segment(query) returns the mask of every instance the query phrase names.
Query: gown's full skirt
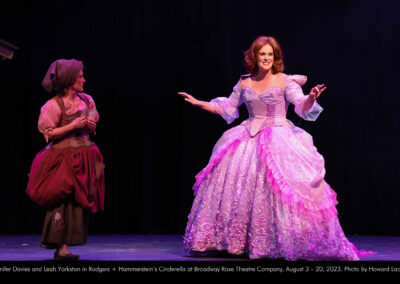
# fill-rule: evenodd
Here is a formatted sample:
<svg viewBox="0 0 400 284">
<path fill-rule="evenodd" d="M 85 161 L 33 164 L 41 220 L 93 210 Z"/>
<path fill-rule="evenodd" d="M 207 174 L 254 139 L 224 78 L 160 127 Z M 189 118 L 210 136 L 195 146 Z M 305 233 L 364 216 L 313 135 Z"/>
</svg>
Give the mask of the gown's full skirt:
<svg viewBox="0 0 400 284">
<path fill-rule="evenodd" d="M 336 208 L 336 194 L 324 180 L 325 171 L 323 158 L 317 151 L 313 144 L 312 137 L 305 131 L 297 127 L 278 126 L 265 128 L 252 138 L 245 127 L 237 126 L 225 132 L 215 146 L 209 164 L 196 177 L 196 182 L 193 188 L 196 194 L 188 220 L 184 242 L 184 248 L 187 253 L 221 250 L 234 254 L 248 253 L 251 259 L 260 258 L 283 258 L 289 260 L 358 260 L 362 255 L 345 236 L 338 220 Z"/>
</svg>

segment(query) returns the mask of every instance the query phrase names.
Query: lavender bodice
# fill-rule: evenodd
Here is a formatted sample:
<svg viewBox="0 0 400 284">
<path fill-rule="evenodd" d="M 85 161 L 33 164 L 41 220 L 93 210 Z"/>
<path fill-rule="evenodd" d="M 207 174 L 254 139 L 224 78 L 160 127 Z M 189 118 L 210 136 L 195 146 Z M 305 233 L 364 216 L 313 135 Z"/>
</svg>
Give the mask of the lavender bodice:
<svg viewBox="0 0 400 284">
<path fill-rule="evenodd" d="M 196 175 L 196 182 L 192 188 L 196 194 L 185 231 L 184 248 L 188 254 L 207 251 L 218 250 L 237 255 L 248 252 L 250 259 L 265 258 L 283 258 L 287 260 L 357 260 L 372 253 L 359 251 L 346 237 L 337 218 L 336 194 L 324 179 L 325 175 L 324 159 L 314 146 L 312 136 L 286 119 L 287 108 L 290 103 L 295 104 L 295 112 L 305 120 L 315 120 L 322 109 L 316 102 L 307 110 L 303 107 L 309 96 L 304 96 L 301 87 L 306 81 L 306 76 L 284 74 L 284 88 L 273 86 L 258 94 L 241 80 L 234 88 L 229 98 L 218 98 L 210 101 L 217 111 L 230 123 L 239 116 L 237 108 L 245 102 L 250 117 L 239 125 L 226 131 L 214 146 L 211 157 L 206 167 Z"/>
<path fill-rule="evenodd" d="M 251 136 L 254 136 L 260 131 L 266 127 L 277 126 L 282 126 L 293 127 L 293 123 L 286 119 L 286 114 L 289 104 L 292 103 L 295 105 L 295 112 L 301 117 L 306 120 L 315 120 L 323 110 L 316 101 L 311 108 L 307 110 L 303 110 L 303 106 L 308 96 L 304 95 L 300 85 L 304 85 L 308 77 L 301 75 L 285 75 L 285 88 L 272 86 L 258 94 L 256 91 L 249 87 L 242 84 L 242 79 L 250 75 L 243 75 L 234 88 L 232 93 L 228 98 L 220 97 L 212 100 L 211 103 L 222 117 L 229 123 L 238 118 L 238 113 L 237 108 L 244 102 L 249 114 L 249 118 L 240 124 L 245 126 L 249 132 Z"/>
</svg>

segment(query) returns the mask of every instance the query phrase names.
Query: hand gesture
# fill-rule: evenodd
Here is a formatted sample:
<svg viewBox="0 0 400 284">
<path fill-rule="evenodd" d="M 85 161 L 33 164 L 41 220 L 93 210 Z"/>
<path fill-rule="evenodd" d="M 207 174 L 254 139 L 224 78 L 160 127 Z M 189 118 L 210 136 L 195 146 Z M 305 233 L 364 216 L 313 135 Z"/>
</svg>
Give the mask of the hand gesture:
<svg viewBox="0 0 400 284">
<path fill-rule="evenodd" d="M 198 105 L 198 103 L 199 101 L 189 94 L 184 92 L 179 92 L 177 93 L 185 98 L 185 102 L 186 101 L 192 104 L 193 105 Z"/>
<path fill-rule="evenodd" d="M 71 127 L 72 125 L 73 129 L 79 129 L 85 127 L 87 123 L 87 118 L 85 116 L 81 116 L 79 117 L 78 117 L 71 122 Z"/>
<path fill-rule="evenodd" d="M 87 125 L 86 125 L 89 129 L 90 131 L 94 131 L 96 127 L 96 123 L 95 119 L 88 117 L 87 120 Z"/>
<path fill-rule="evenodd" d="M 322 85 L 318 85 L 312 88 L 310 92 L 310 96 L 312 96 L 314 100 L 316 100 L 326 88 L 324 84 L 320 84 Z"/>
</svg>

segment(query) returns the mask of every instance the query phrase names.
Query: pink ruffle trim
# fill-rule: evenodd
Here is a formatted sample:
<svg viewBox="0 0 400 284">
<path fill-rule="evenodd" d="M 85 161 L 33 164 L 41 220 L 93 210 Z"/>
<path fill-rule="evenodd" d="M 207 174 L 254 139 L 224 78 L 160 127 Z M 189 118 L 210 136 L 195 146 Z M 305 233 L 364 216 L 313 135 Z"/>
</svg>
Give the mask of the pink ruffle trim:
<svg viewBox="0 0 400 284">
<path fill-rule="evenodd" d="M 234 106 L 231 103 L 228 98 L 223 97 L 219 97 L 210 101 L 210 102 L 214 107 L 218 114 L 222 116 L 224 120 L 226 120 L 228 124 L 232 123 L 233 121 L 239 117 L 238 109 Z"/>
<path fill-rule="evenodd" d="M 371 251 L 367 251 L 359 250 L 354 246 L 355 245 L 351 243 L 352 246 L 354 250 L 359 258 L 365 257 L 373 255 L 375 255 L 378 253 Z"/>
<path fill-rule="evenodd" d="M 336 204 L 338 204 L 336 197 L 336 193 L 325 182 L 325 198 L 320 202 L 309 200 L 300 195 L 296 190 L 289 185 L 280 171 L 273 158 L 270 150 L 268 146 L 270 144 L 271 128 L 266 128 L 260 133 L 259 154 L 262 164 L 266 171 L 266 176 L 268 181 L 271 185 L 273 192 L 280 196 L 282 202 L 289 205 L 291 209 L 294 213 L 307 219 L 320 221 L 329 219 L 337 215 Z M 211 158 L 207 166 L 200 172 L 196 176 L 196 182 L 193 187 L 194 193 L 197 194 L 199 187 L 207 178 L 214 168 L 222 159 L 226 155 L 228 151 L 235 151 L 241 140 L 248 134 L 244 131 L 243 135 L 240 135 L 234 139 L 228 144 L 217 154 Z"/>
<path fill-rule="evenodd" d="M 267 179 L 270 183 L 274 192 L 280 196 L 282 202 L 289 205 L 292 210 L 297 214 L 309 220 L 325 220 L 337 216 L 336 203 L 337 205 L 336 194 L 325 182 L 325 193 L 327 194 L 321 202 L 312 201 L 305 198 L 296 192 L 296 190 L 289 185 L 280 171 L 273 158 L 269 148 L 271 133 L 271 128 L 267 128 L 262 132 L 260 134 L 260 144 L 259 153 L 262 162 L 267 172 Z"/>
<path fill-rule="evenodd" d="M 205 181 L 208 176 L 212 171 L 215 166 L 219 163 L 229 150 L 235 151 L 234 150 L 236 149 L 240 142 L 247 133 L 243 132 L 244 135 L 240 135 L 236 138 L 230 143 L 214 157 L 212 157 L 210 161 L 206 167 L 200 172 L 196 175 L 196 182 L 194 186 L 193 187 L 194 193 L 197 194 L 197 192 L 201 184 Z"/>
</svg>

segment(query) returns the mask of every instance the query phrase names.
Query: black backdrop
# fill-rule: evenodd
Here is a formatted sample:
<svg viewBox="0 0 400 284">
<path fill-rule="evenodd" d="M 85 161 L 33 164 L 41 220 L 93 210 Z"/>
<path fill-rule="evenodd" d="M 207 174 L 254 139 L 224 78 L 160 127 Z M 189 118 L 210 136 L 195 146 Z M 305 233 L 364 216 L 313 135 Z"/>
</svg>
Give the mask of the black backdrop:
<svg viewBox="0 0 400 284">
<path fill-rule="evenodd" d="M 50 63 L 59 58 L 75 58 L 84 62 L 86 80 L 85 91 L 95 99 L 100 116 L 95 140 L 103 154 L 106 165 L 106 192 L 105 211 L 91 217 L 90 233 L 166 233 L 183 234 L 193 197 L 192 187 L 195 175 L 207 164 L 214 143 L 229 126 L 219 117 L 196 108 L 183 101 L 176 91 L 187 91 L 199 99 L 208 101 L 215 97 L 228 95 L 241 74 L 245 73 L 242 61 L 244 52 L 258 35 L 275 36 L 282 45 L 287 74 L 303 74 L 309 77 L 304 92 L 319 82 L 329 86 L 319 100 L 325 110 L 316 122 L 301 121 L 290 106 L 288 118 L 314 136 L 314 143 L 325 159 L 327 171 L 326 180 L 338 194 L 339 218 L 346 234 L 400 234 L 400 136 L 399 70 L 400 64 L 400 1 L 323 1 L 274 1 L 258 0 L 236 1 L 49 1 L 7 1 L 1 2 L 0 23 L 0 37 L 20 47 L 14 59 L 0 62 L 2 166 L 0 180 L 0 234 L 40 233 L 45 210 L 32 202 L 25 194 L 28 173 L 35 154 L 46 145 L 36 126 L 40 108 L 50 97 L 41 87 L 40 83 Z M 237 125 L 247 114 L 242 105 L 241 119 L 232 124 Z"/>
</svg>

